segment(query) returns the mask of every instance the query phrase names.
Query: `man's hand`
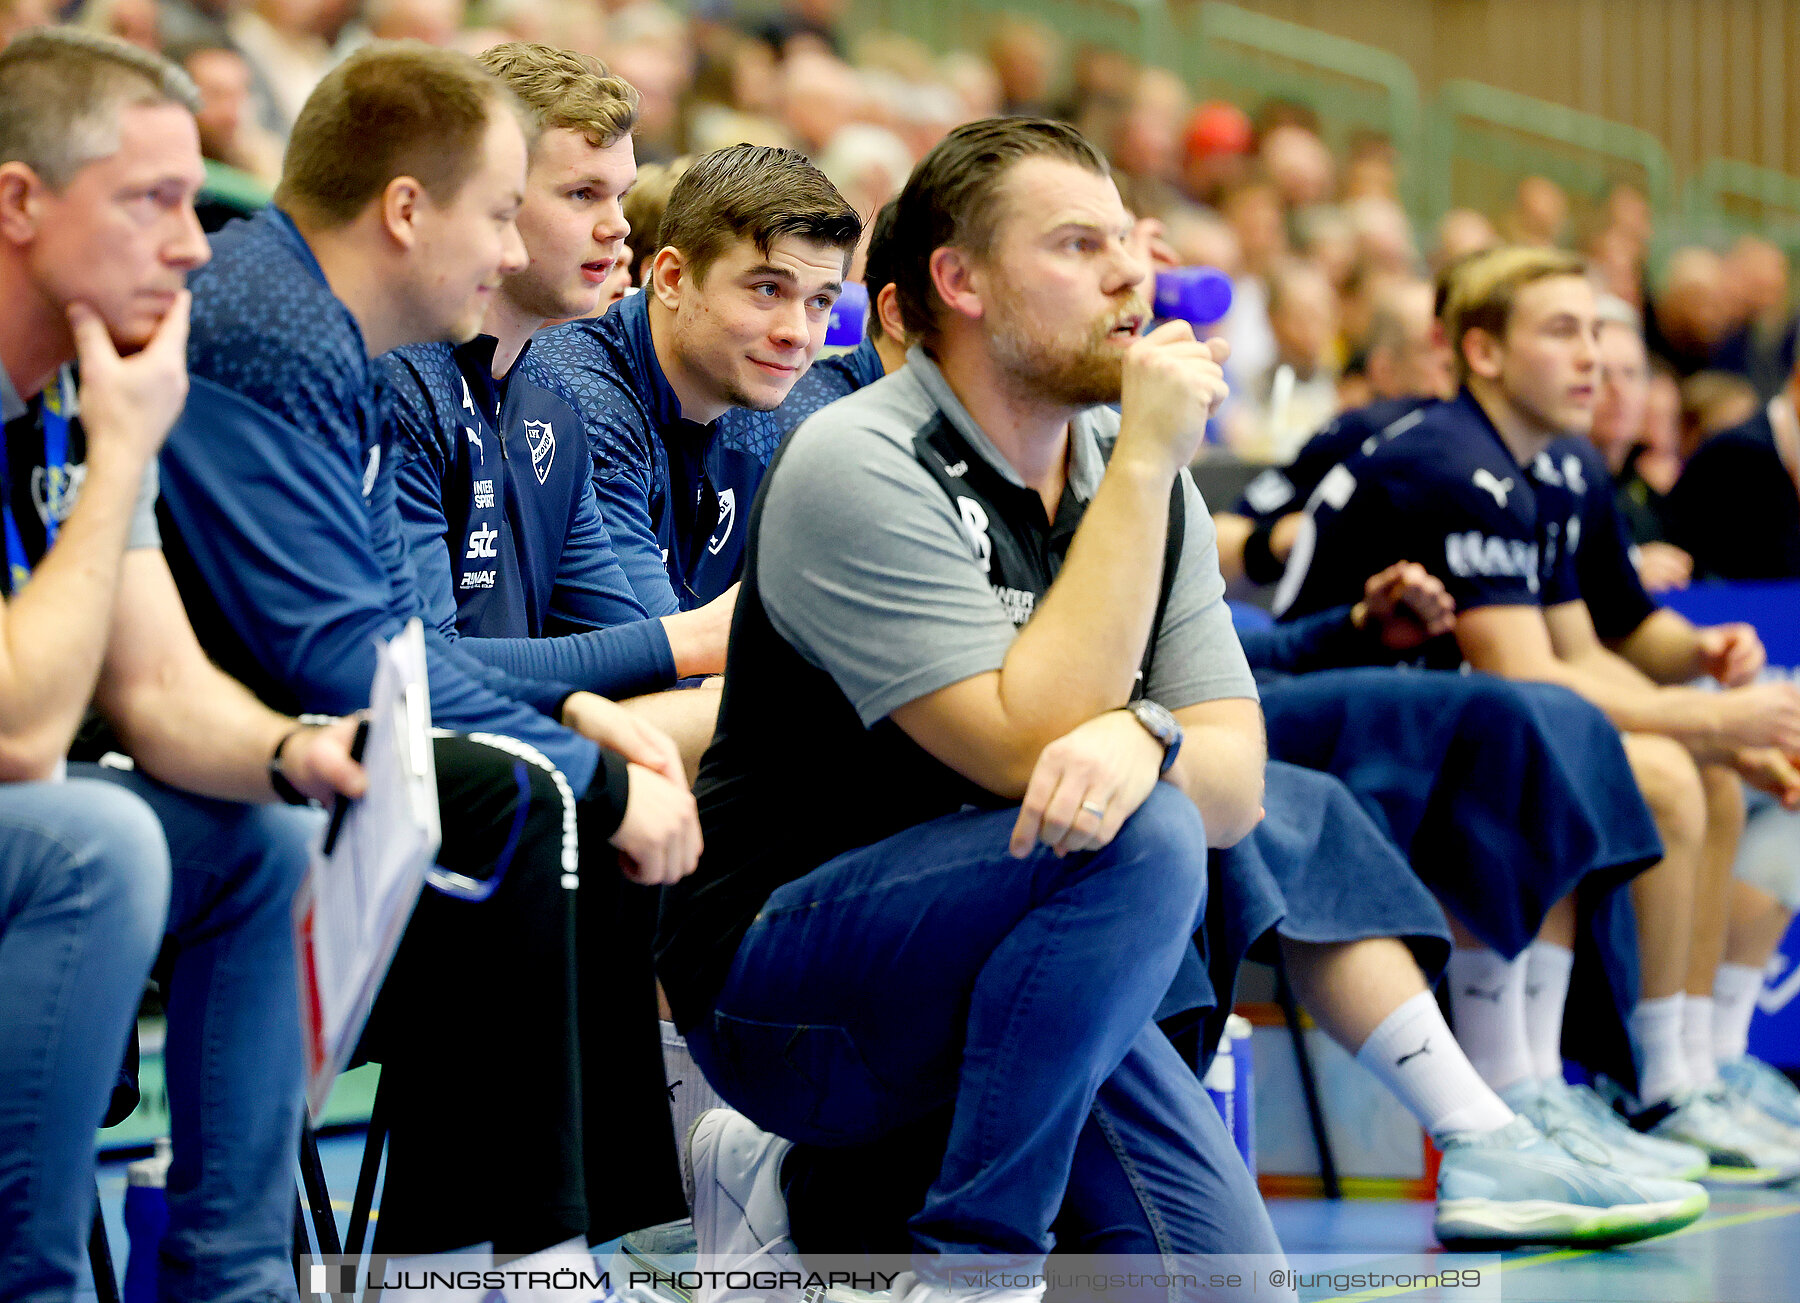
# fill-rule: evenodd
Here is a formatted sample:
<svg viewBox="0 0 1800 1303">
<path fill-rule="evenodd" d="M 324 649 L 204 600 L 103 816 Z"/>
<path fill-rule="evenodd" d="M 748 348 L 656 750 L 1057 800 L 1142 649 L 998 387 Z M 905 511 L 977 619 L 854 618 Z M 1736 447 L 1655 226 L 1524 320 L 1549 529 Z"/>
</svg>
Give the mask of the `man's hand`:
<svg viewBox="0 0 1800 1303">
<path fill-rule="evenodd" d="M 669 885 L 694 872 L 702 847 L 696 802 L 684 781 L 671 781 L 661 773 L 632 762 L 629 768 L 628 802 L 624 818 L 609 840 L 620 853 L 620 869 L 630 881 L 645 885 Z"/>
<path fill-rule="evenodd" d="M 358 720 L 351 715 L 322 727 L 305 728 L 289 736 L 280 749 L 278 760 L 282 771 L 295 788 L 310 799 L 324 804 L 337 794 L 354 800 L 364 794 L 367 784 L 364 768 L 350 755 Z"/>
<path fill-rule="evenodd" d="M 1732 748 L 1756 748 L 1773 747 L 1791 755 L 1800 755 L 1800 689 L 1789 683 L 1759 683 L 1715 693 L 1719 705 L 1718 732 L 1721 742 Z"/>
<path fill-rule="evenodd" d="M 686 789 L 687 784 L 678 746 L 668 734 L 617 704 L 593 693 L 576 692 L 566 700 L 562 713 L 563 724 L 604 747 Z"/>
<path fill-rule="evenodd" d="M 123 455 L 139 468 L 156 456 L 185 403 L 188 385 L 186 354 L 191 296 L 185 289 L 180 292 L 146 347 L 129 358 L 121 358 L 101 317 L 84 303 L 69 304 L 68 318 L 77 350 L 80 375 L 79 401 L 91 459 Z"/>
<path fill-rule="evenodd" d="M 662 617 L 662 622 L 669 640 L 678 679 L 723 673 L 730 629 L 740 585 L 735 582 L 719 596 L 699 608 Z"/>
<path fill-rule="evenodd" d="M 1230 351 L 1224 339 L 1196 341 L 1191 325 L 1182 321 L 1169 321 L 1129 347 L 1124 359 L 1120 433 L 1115 456 L 1144 457 L 1157 469 L 1172 474 L 1189 464 L 1198 452 L 1208 419 L 1229 393 L 1221 366 Z"/>
<path fill-rule="evenodd" d="M 1697 644 L 1702 671 L 1730 689 L 1753 683 L 1766 664 L 1766 650 L 1755 627 L 1743 622 L 1702 628 L 1697 631 Z"/>
<path fill-rule="evenodd" d="M 1352 622 L 1359 629 L 1373 631 L 1385 647 L 1398 653 L 1414 649 L 1430 639 L 1450 632 L 1455 626 L 1454 603 L 1443 584 L 1418 563 L 1400 561 L 1366 580 L 1364 600 L 1352 608 Z"/>
<path fill-rule="evenodd" d="M 1648 592 L 1658 593 L 1687 588 L 1692 578 L 1693 560 L 1690 554 L 1675 545 L 1664 542 L 1651 541 L 1638 546 L 1634 558 L 1640 581 Z"/>
<path fill-rule="evenodd" d="M 1143 804 L 1159 779 L 1163 748 L 1129 712 L 1114 709 L 1086 722 L 1044 748 L 1033 770 L 1009 844 L 1010 854 L 1023 859 L 1039 842 L 1053 848 L 1059 856 L 1075 851 L 1095 850 L 1108 845 L 1127 819 Z"/>
<path fill-rule="evenodd" d="M 1738 752 L 1733 759 L 1733 768 L 1750 785 L 1777 797 L 1786 809 L 1792 811 L 1800 810 L 1800 756 L 1790 755 L 1773 748 L 1747 748 Z"/>
</svg>

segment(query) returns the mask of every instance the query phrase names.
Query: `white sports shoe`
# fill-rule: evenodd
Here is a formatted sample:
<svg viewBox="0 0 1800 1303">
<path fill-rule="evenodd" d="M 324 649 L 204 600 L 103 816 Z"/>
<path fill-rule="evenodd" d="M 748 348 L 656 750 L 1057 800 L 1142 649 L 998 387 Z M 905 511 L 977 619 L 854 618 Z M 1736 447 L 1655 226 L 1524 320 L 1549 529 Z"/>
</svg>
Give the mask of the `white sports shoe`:
<svg viewBox="0 0 1800 1303">
<path fill-rule="evenodd" d="M 800 1258 L 789 1236 L 788 1210 L 780 1186 L 781 1164 L 793 1143 L 761 1130 L 744 1115 L 723 1107 L 702 1113 L 691 1127 L 683 1160 L 684 1187 L 692 1210 L 696 1250 L 702 1270 L 733 1271 L 750 1266 L 769 1271 L 801 1270 Z M 694 1303 L 705 1303 L 720 1296 L 702 1290 Z"/>
</svg>

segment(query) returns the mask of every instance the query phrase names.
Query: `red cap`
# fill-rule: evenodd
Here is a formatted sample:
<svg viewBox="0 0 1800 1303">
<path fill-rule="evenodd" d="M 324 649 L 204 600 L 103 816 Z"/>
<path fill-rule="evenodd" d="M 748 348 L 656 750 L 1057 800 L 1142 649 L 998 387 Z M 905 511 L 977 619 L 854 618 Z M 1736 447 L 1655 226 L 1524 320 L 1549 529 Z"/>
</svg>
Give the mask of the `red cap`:
<svg viewBox="0 0 1800 1303">
<path fill-rule="evenodd" d="M 1249 116 L 1236 105 L 1223 101 L 1210 101 L 1196 109 L 1189 123 L 1185 137 L 1185 150 L 1189 160 L 1223 154 L 1245 154 L 1251 151 L 1253 140 L 1253 128 Z"/>
</svg>

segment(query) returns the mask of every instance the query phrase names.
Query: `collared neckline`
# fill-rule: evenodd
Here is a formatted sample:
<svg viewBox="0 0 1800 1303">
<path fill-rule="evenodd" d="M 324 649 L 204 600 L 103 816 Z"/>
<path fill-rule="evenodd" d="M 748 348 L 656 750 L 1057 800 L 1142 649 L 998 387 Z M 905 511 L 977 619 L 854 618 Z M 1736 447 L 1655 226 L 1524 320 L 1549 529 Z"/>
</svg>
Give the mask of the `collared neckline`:
<svg viewBox="0 0 1800 1303">
<path fill-rule="evenodd" d="M 1010 484 L 1029 491 L 1018 471 L 998 450 L 952 390 L 944 376 L 922 346 L 914 345 L 907 353 L 907 371 L 915 372 L 922 387 L 971 448 L 997 473 Z M 1065 486 L 1081 503 L 1091 501 L 1105 472 L 1105 462 L 1100 453 L 1095 425 L 1104 406 L 1079 410 L 1069 423 L 1069 455 Z"/>
</svg>

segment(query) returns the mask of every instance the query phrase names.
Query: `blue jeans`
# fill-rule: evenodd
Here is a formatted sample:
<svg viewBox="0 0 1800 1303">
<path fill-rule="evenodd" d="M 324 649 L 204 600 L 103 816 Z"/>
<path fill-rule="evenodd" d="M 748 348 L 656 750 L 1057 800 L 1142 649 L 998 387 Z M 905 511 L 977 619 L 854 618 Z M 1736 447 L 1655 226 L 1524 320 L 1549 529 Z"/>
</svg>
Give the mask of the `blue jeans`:
<svg viewBox="0 0 1800 1303">
<path fill-rule="evenodd" d="M 151 856 L 159 872 L 165 843 L 170 886 L 166 940 L 168 1033 L 164 1051 L 175 1155 L 168 1176 L 170 1219 L 160 1262 L 159 1294 L 167 1300 L 291 1300 L 292 1164 L 301 1115 L 302 1064 L 290 909 L 321 814 L 299 808 L 218 801 L 175 791 L 141 775 L 77 765 L 69 790 L 106 801 L 70 800 L 66 806 L 76 827 L 92 827 L 109 804 L 154 812 L 127 826 L 118 861 L 131 867 Z M 104 1107 L 105 1087 L 81 1100 L 59 1086 L 42 1100 L 24 1126 L 86 1127 L 78 1166 L 53 1165 L 28 1147 L 16 1160 L 10 1144 L 4 1161 L 24 1161 L 28 1187 L 69 1190 L 67 1206 L 78 1209 L 72 1228 L 63 1228 L 56 1262 L 78 1260 L 91 1195 L 92 1129 Z M 149 958 L 135 959 L 106 1022 L 48 1016 L 33 1025 L 79 1030 L 62 1052 L 85 1061 L 72 1080 L 112 1081 L 149 964 Z M 18 833 L 0 835 L 0 855 L 17 855 Z M 31 1244 L 23 1245 L 21 1257 L 39 1256 Z M 63 1297 L 51 1283 L 42 1297 Z M 26 798 L 34 814 L 43 803 Z"/>
<path fill-rule="evenodd" d="M 689 1032 L 689 1048 L 722 1097 L 766 1129 L 811 1145 L 865 1145 L 954 1101 L 948 1148 L 935 1183 L 909 1224 L 918 1268 L 929 1279 L 941 1255 L 972 1255 L 1034 1267 L 1052 1247 L 1051 1224 L 1059 1218 L 1066 1248 L 1145 1253 L 1280 1252 L 1255 1187 L 1196 1079 L 1151 1020 L 1198 926 L 1206 887 L 1205 833 L 1191 801 L 1160 784 L 1109 847 L 1089 855 L 1009 857 L 1005 847 L 1017 811 L 953 814 L 839 857 L 775 891 L 744 939 L 714 1013 Z"/>
</svg>

